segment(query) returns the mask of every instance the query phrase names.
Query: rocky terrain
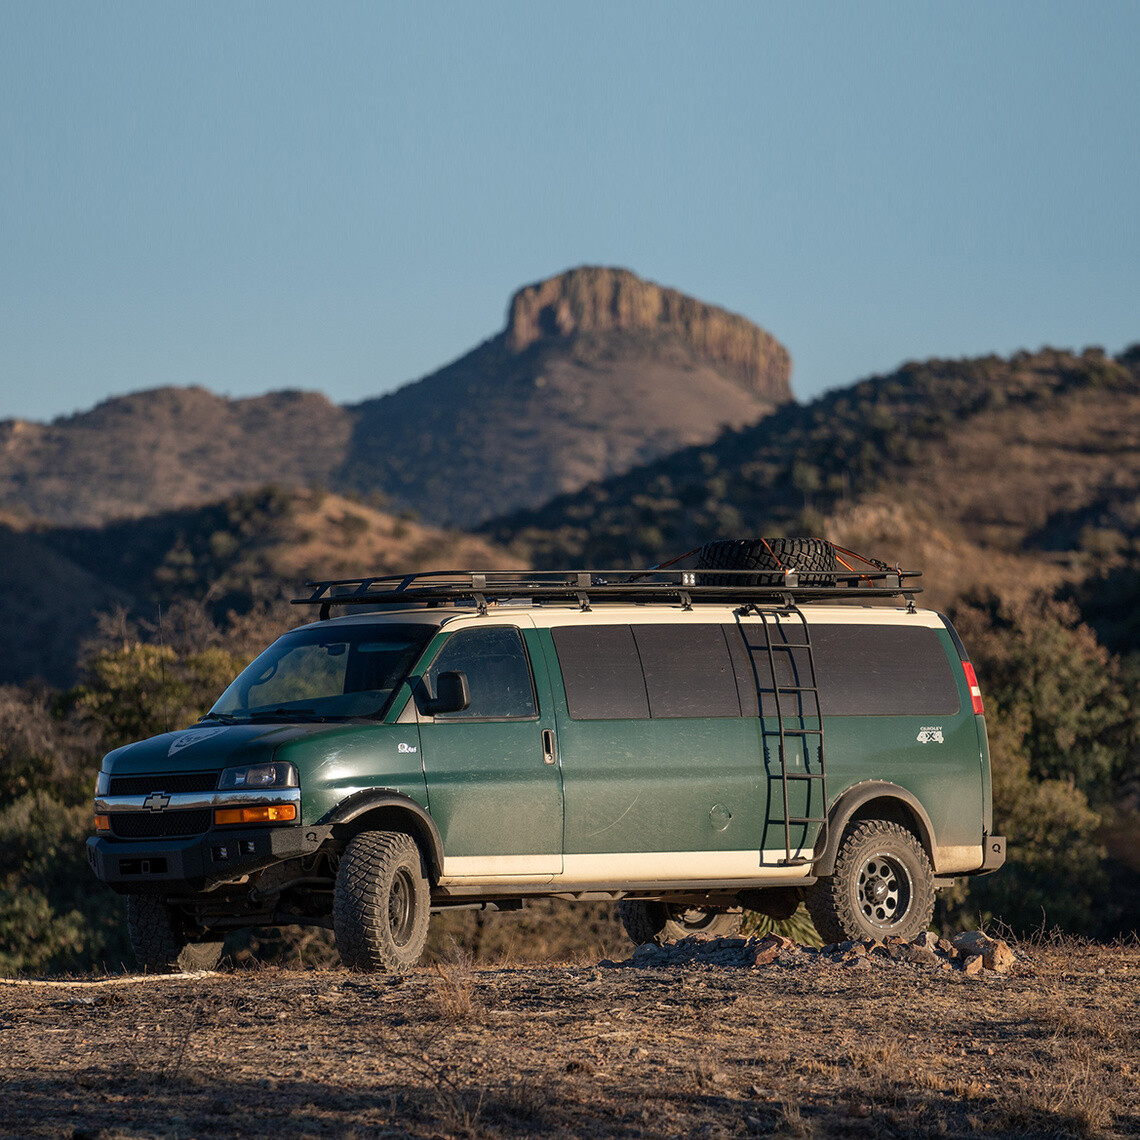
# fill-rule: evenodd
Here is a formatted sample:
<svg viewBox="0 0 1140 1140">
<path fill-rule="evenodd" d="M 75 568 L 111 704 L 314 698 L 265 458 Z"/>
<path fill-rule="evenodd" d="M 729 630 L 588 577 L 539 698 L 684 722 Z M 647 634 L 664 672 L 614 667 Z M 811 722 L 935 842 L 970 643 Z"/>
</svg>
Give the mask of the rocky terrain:
<svg viewBox="0 0 1140 1140">
<path fill-rule="evenodd" d="M 384 495 L 392 511 L 412 510 L 429 523 L 468 527 L 493 515 L 530 506 L 694 443 L 710 441 L 724 428 L 749 425 L 791 399 L 789 354 L 774 338 L 747 320 L 619 270 L 583 267 L 521 290 L 510 303 L 507 327 L 466 355 L 420 381 L 359 405 L 338 407 L 316 392 L 280 392 L 233 401 L 201 389 L 159 388 L 105 401 L 91 410 L 43 424 L 9 420 L 0 422 L 0 509 L 62 525 L 84 525 L 209 503 L 268 483 Z"/>
<path fill-rule="evenodd" d="M 325 969 L 266 969 L 195 977 L 78 979 L 0 984 L 0 1134 L 85 1140 L 218 1136 L 557 1137 L 829 1137 L 1127 1137 L 1140 1131 L 1140 1016 L 1135 1000 L 1138 948 L 1071 943 L 1015 946 L 1017 960 L 1005 973 L 968 971 L 873 955 L 856 968 L 800 948 L 783 948 L 770 960 L 714 961 L 719 952 L 642 955 L 616 963 L 502 964 L 477 967 L 457 958 L 400 978 Z"/>
</svg>

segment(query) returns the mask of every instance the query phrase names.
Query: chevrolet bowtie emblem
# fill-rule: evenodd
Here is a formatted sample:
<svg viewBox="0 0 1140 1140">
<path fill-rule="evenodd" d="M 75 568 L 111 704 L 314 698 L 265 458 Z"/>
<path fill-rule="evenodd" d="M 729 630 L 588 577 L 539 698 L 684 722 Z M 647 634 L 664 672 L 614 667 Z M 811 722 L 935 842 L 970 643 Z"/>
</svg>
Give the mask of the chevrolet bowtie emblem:
<svg viewBox="0 0 1140 1140">
<path fill-rule="evenodd" d="M 152 812 L 160 812 L 164 810 L 168 807 L 171 801 L 171 797 L 163 792 L 155 792 L 148 795 L 144 800 L 142 806 L 146 809 Z"/>
</svg>

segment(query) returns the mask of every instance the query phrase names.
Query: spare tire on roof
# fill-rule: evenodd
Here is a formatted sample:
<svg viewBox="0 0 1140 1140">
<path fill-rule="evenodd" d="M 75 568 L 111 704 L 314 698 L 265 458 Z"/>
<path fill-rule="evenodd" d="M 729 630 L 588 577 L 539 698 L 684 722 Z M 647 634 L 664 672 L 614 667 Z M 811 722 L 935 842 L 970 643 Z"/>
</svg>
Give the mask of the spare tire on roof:
<svg viewBox="0 0 1140 1140">
<path fill-rule="evenodd" d="M 697 570 L 762 571 L 756 574 L 697 574 L 697 584 L 721 586 L 779 586 L 784 584 L 784 570 L 794 570 L 799 574 L 799 586 L 826 587 L 835 586 L 837 565 L 834 548 L 828 541 L 815 538 L 772 538 L 715 541 L 702 546 L 697 559 Z"/>
</svg>

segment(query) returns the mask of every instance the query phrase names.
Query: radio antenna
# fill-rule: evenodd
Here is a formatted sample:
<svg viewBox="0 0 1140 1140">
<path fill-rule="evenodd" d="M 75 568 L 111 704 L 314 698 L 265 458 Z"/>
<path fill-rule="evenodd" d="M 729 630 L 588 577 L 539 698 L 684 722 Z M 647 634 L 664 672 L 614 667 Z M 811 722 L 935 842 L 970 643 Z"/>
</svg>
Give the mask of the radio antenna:
<svg viewBox="0 0 1140 1140">
<path fill-rule="evenodd" d="M 166 674 L 165 667 L 165 654 L 161 605 L 157 606 L 158 618 L 158 629 L 160 653 L 161 684 L 164 725 L 164 732 L 169 732 L 169 723 Z"/>
</svg>

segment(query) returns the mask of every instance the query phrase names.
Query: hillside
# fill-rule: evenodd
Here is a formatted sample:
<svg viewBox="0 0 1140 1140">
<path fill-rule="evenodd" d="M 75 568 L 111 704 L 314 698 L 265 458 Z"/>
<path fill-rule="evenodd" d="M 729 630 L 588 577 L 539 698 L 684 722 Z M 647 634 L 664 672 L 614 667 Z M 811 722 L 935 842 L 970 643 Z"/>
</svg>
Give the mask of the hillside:
<svg viewBox="0 0 1140 1140">
<path fill-rule="evenodd" d="M 469 565 L 521 566 L 521 562 L 479 537 L 425 526 L 332 493 L 265 488 L 202 507 L 88 528 L 38 528 L 33 532 L 0 527 L 0 540 L 6 556 L 0 560 L 0 684 L 21 682 L 35 676 L 60 686 L 74 682 L 77 649 L 96 632 L 99 614 L 119 609 L 153 621 L 158 609 L 186 599 L 203 602 L 219 618 L 231 609 L 244 613 L 254 605 L 271 604 L 277 629 L 313 616 L 285 605 L 309 577 L 334 577 Z"/>
<path fill-rule="evenodd" d="M 98 614 L 133 604 L 131 593 L 103 580 L 50 548 L 37 536 L 0 524 L 0 669 L 0 684 L 20 683 L 34 677 L 57 685 L 71 681 L 77 645 L 95 634 Z"/>
<path fill-rule="evenodd" d="M 719 537 L 795 532 L 823 533 L 844 545 L 924 567 L 932 599 L 942 604 L 974 583 L 1002 579 L 1007 585 L 1054 584 L 1109 567 L 1140 540 L 1140 357 L 1135 349 L 1115 361 L 1092 349 L 1081 356 L 1046 350 L 1012 357 L 916 363 L 826 395 L 805 406 L 787 406 L 755 426 L 725 433 L 712 445 L 693 447 L 549 503 L 540 510 L 496 520 L 484 529 L 490 539 L 511 543 L 539 564 L 652 565 Z"/>
<path fill-rule="evenodd" d="M 465 527 L 514 507 L 537 506 L 554 496 L 692 444 L 713 439 L 723 427 L 750 424 L 790 399 L 788 354 L 774 339 L 744 319 L 641 280 L 626 271 L 582 268 L 524 289 L 513 297 L 505 331 L 426 380 L 361 406 L 351 459 L 343 474 L 358 490 L 377 484 L 396 502 L 438 504 L 426 517 Z"/>
<path fill-rule="evenodd" d="M 620 270 L 584 267 L 516 292 L 505 330 L 439 371 L 392 394 L 342 408 L 315 392 L 278 392 L 232 401 L 201 389 L 161 388 L 109 400 L 86 412 L 44 424 L 0 421 L 0 509 L 60 525 L 85 525 L 200 505 L 269 483 L 290 487 L 318 486 L 384 496 L 392 510 L 413 510 L 428 522 L 463 526 L 547 499 L 692 444 L 713 439 L 724 427 L 751 424 L 790 399 L 790 360 L 784 347 L 751 322 Z"/>
<path fill-rule="evenodd" d="M 264 483 L 283 482 L 292 485 L 328 485 L 352 437 L 349 414 L 317 393 L 280 392 L 250 399 L 230 400 L 199 388 L 160 388 L 105 401 L 87 412 L 41 424 L 7 420 L 0 423 L 0 506 L 49 523 L 80 525 L 124 517 L 136 518 L 162 510 L 214 501 Z"/>
</svg>

